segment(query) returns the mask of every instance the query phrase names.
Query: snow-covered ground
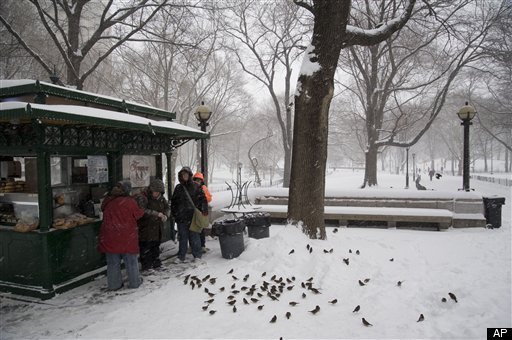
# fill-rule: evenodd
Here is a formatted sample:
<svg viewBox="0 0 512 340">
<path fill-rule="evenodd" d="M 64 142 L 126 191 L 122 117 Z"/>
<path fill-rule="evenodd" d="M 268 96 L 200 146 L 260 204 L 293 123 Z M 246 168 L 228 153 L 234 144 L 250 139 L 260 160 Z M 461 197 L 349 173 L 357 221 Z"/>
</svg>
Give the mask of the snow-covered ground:
<svg viewBox="0 0 512 340">
<path fill-rule="evenodd" d="M 218 241 L 209 240 L 207 246 L 211 249 L 205 257 L 205 263 L 176 265 L 166 260 L 165 270 L 146 276 L 140 289 L 109 293 L 102 290 L 107 284 L 104 276 L 90 283 L 41 303 L 27 303 L 1 297 L 1 339 L 49 338 L 54 339 L 83 338 L 87 339 L 122 338 L 308 338 L 486 338 L 486 327 L 511 327 L 511 188 L 473 180 L 470 185 L 483 195 L 497 194 L 506 198 L 506 204 L 503 208 L 503 226 L 499 229 L 451 229 L 441 232 L 354 228 L 339 229 L 329 228 L 327 241 L 309 240 L 294 226 L 272 225 L 269 238 L 258 240 L 245 238 L 246 250 L 238 259 L 226 260 L 221 257 Z M 343 189 L 355 190 L 361 183 L 362 173 L 336 172 L 327 178 L 327 192 L 337 192 Z M 461 185 L 460 177 L 443 176 L 441 180 L 423 181 L 424 185 L 435 190 L 456 191 Z M 368 189 L 375 191 L 403 190 L 404 176 L 379 175 L 379 188 Z M 281 278 L 284 285 L 278 300 L 273 300 L 261 289 L 264 280 L 277 289 Z M 203 279 L 208 275 L 216 281 L 205 280 L 199 289 L 183 283 L 187 274 Z M 216 193 L 214 208 L 219 209 L 231 197 L 228 193 Z M 281 189 L 252 189 L 252 197 Z M 312 288 L 318 288 L 320 295 L 301 286 L 311 278 Z M 231 294 L 236 300 L 236 314 L 228 303 Z M 244 287 L 256 287 L 252 297 Z M 371 279 L 365 286 L 360 286 L 359 280 Z M 374 326 L 363 326 L 362 317 Z M 457 298 L 457 303 L 448 296 L 451 291 Z M 420 314 L 424 314 L 424 321 L 417 322 Z M 316 305 L 321 311 L 312 315 Z M 215 295 L 211 297 L 205 292 L 205 288 Z M 288 304 L 293 301 L 299 304 L 293 307 Z M 360 306 L 359 312 L 352 312 L 356 306 Z M 269 323 L 275 314 L 277 322 Z M 344 264 L 343 259 L 349 259 L 349 265 Z M 314 249 L 310 254 L 308 244 Z M 204 301 L 215 299 L 209 304 Z"/>
</svg>

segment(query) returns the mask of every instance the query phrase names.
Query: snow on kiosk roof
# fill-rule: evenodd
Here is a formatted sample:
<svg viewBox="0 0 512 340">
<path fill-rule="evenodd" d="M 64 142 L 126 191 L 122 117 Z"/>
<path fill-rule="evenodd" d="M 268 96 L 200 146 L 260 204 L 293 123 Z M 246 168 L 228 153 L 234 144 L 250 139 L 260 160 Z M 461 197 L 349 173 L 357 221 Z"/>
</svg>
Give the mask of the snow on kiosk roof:
<svg viewBox="0 0 512 340">
<path fill-rule="evenodd" d="M 124 112 L 141 115 L 155 119 L 175 119 L 177 114 L 146 105 L 128 101 L 121 99 L 57 85 L 37 80 L 25 79 L 19 80 L 0 80 L 0 99 L 21 97 L 25 96 L 42 94 L 47 96 L 47 101 L 52 104 L 85 105 L 99 108 L 108 109 L 113 108 Z M 19 101 L 34 102 L 34 96 L 30 98 L 16 99 Z"/>
<path fill-rule="evenodd" d="M 14 119 L 29 119 L 36 118 L 54 124 L 70 123 L 75 124 L 82 124 L 102 126 L 124 129 L 143 131 L 154 133 L 159 133 L 187 138 L 201 139 L 208 138 L 208 134 L 196 129 L 170 121 L 158 121 L 124 113 L 81 106 L 33 104 L 22 102 L 4 102 L 0 104 L 0 121 Z"/>
</svg>

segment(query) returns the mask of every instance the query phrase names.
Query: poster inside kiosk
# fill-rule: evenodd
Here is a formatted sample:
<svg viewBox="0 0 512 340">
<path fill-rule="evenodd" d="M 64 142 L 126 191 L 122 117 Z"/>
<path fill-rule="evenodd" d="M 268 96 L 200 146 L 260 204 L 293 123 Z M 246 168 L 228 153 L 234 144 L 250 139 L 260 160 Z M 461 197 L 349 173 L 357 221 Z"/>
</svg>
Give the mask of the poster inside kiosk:
<svg viewBox="0 0 512 340">
<path fill-rule="evenodd" d="M 133 188 L 137 188 L 149 186 L 151 176 L 156 176 L 156 162 L 154 156 L 130 155 L 128 156 L 123 156 L 123 178 L 129 178 L 131 182 Z"/>
<path fill-rule="evenodd" d="M 87 164 L 88 184 L 104 183 L 108 181 L 108 161 L 106 156 L 87 156 Z"/>
</svg>

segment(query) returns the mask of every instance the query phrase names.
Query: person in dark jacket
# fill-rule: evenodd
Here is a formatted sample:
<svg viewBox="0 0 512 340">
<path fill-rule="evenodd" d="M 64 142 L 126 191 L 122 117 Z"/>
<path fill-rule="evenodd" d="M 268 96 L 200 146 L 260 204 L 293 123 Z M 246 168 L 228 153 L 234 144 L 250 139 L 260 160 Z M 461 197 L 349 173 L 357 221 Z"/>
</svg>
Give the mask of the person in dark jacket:
<svg viewBox="0 0 512 340">
<path fill-rule="evenodd" d="M 119 182 L 112 189 L 109 196 L 105 198 L 102 204 L 103 220 L 100 230 L 98 241 L 98 251 L 105 253 L 107 262 L 107 282 L 109 290 L 117 290 L 123 287 L 121 268 L 121 260 L 124 262 L 128 276 L 129 288 L 138 288 L 142 281 L 139 273 L 137 257 L 139 250 L 137 224 L 137 220 L 143 216 L 144 212 L 137 204 L 135 200 L 130 196 L 131 186 L 130 182 Z"/>
<path fill-rule="evenodd" d="M 178 259 L 184 263 L 189 242 L 194 259 L 200 259 L 202 254 L 200 239 L 200 234 L 189 230 L 194 213 L 194 206 L 202 212 L 205 217 L 208 213 L 208 205 L 203 191 L 200 186 L 192 180 L 193 174 L 189 167 L 184 167 L 179 171 L 178 176 L 179 184 L 176 185 L 171 200 L 171 212 L 177 224 L 179 245 Z M 194 204 L 192 205 L 185 191 L 188 192 Z"/>
<path fill-rule="evenodd" d="M 156 269 L 161 267 L 161 262 L 159 258 L 160 254 L 160 245 L 162 236 L 161 231 L 164 223 L 170 215 L 170 211 L 168 203 L 164 197 L 165 189 L 164 183 L 159 179 L 153 179 L 150 183 L 149 187 L 140 194 L 135 197 L 140 208 L 144 210 L 144 216 L 138 220 L 140 253 L 141 271 L 152 269 Z"/>
</svg>

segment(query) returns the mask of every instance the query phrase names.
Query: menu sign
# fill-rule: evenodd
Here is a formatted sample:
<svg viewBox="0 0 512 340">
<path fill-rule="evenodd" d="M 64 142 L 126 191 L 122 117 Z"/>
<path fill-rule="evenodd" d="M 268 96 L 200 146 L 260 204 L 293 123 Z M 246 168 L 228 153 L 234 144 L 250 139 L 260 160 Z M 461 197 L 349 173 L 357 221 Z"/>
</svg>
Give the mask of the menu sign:
<svg viewBox="0 0 512 340">
<path fill-rule="evenodd" d="M 108 182 L 108 161 L 106 156 L 87 156 L 87 166 L 88 182 L 89 184 L 102 183 Z"/>
</svg>

